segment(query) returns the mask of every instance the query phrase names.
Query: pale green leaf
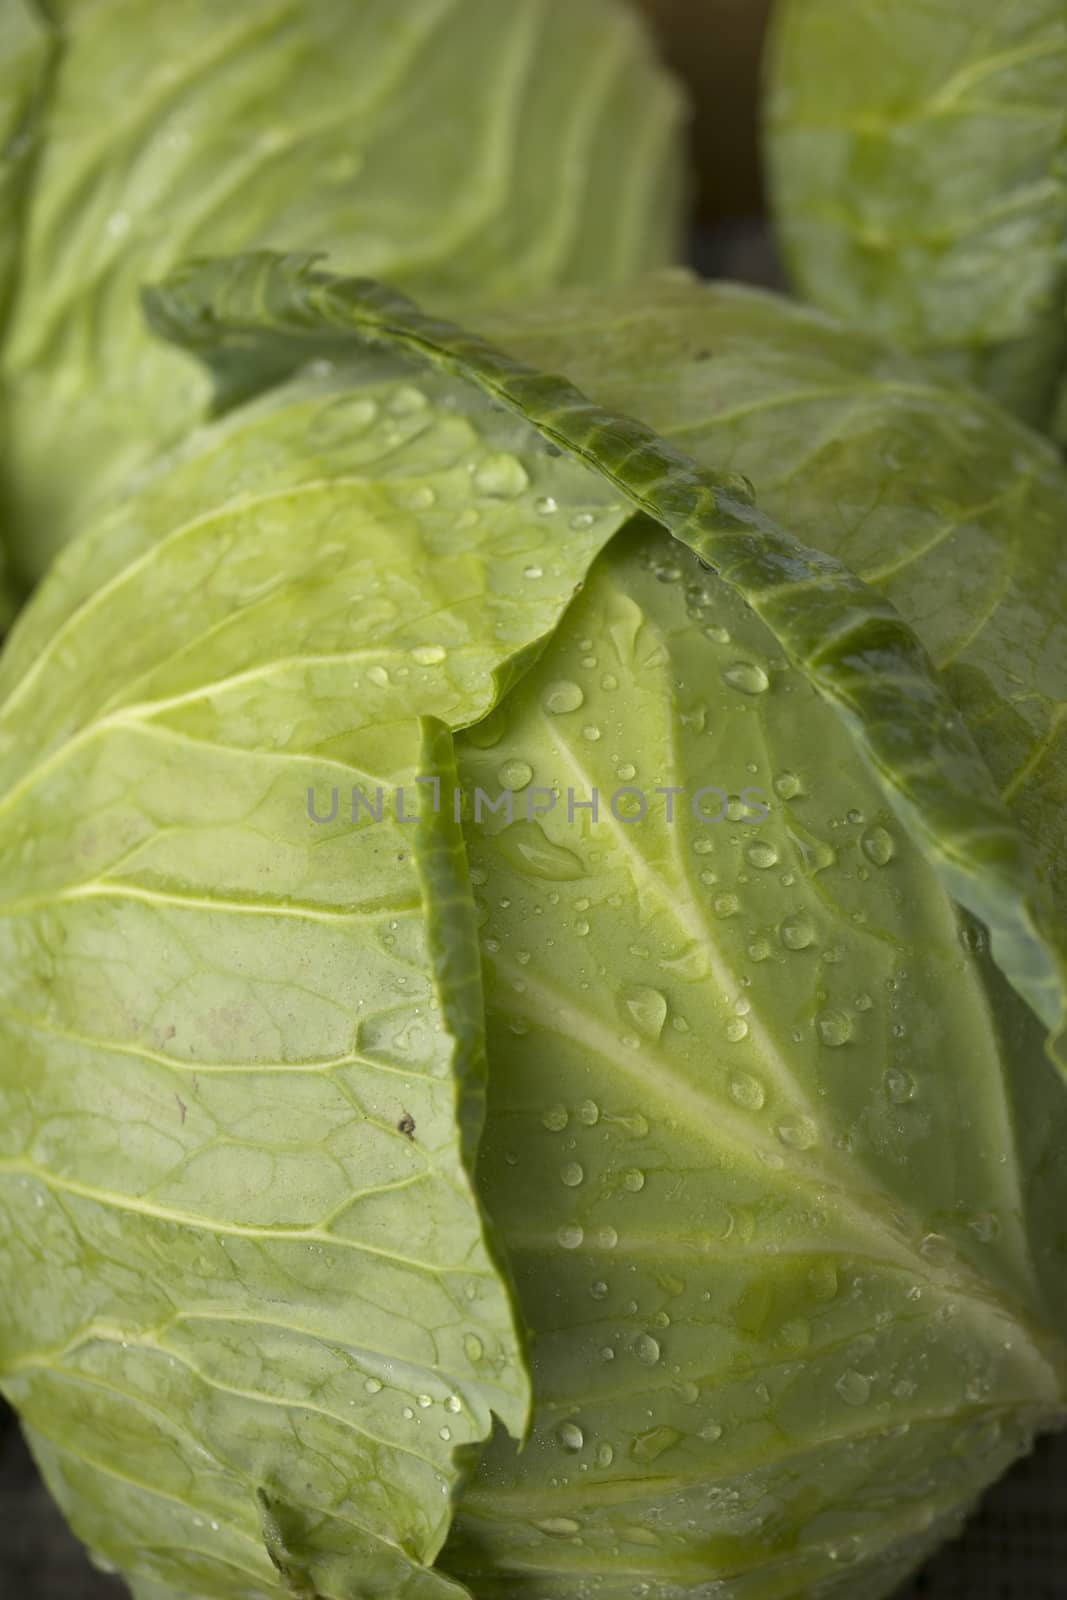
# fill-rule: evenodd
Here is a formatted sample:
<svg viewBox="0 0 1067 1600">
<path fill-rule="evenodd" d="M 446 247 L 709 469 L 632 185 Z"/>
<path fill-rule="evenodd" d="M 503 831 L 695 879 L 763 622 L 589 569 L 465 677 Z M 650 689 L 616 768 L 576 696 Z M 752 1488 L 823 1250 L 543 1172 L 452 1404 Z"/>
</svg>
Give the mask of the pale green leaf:
<svg viewBox="0 0 1067 1600">
<path fill-rule="evenodd" d="M 821 307 L 932 356 L 953 372 L 971 377 L 1029 420 L 1048 426 L 1067 349 L 1067 20 L 1061 0 L 966 0 L 785 0 L 776 8 L 767 85 L 767 149 L 775 212 L 786 258 L 801 292 Z"/>
<path fill-rule="evenodd" d="M 640 19 L 618 0 L 314 0 L 244 0 L 240 6 L 193 0 L 159 6 L 147 27 L 142 0 L 70 0 L 60 8 L 62 49 L 25 222 L 13 323 L 4 358 L 12 431 L 7 470 L 15 557 L 25 580 L 37 579 L 54 552 L 88 521 L 89 506 L 199 417 L 206 393 L 197 364 L 147 338 L 137 302 L 138 289 L 190 254 L 261 247 L 329 249 L 347 269 L 389 277 L 437 299 L 488 301 L 568 282 L 622 282 L 673 256 L 680 215 L 679 94 L 655 61 Z"/>
<path fill-rule="evenodd" d="M 0 1170 L 5 1295 L 0 1311 L 0 1372 L 52 1487 L 80 1536 L 147 1589 L 238 1599 L 312 1591 L 319 1600 L 445 1600 L 457 1587 L 431 1570 L 466 1466 L 495 1413 L 517 1435 L 524 1428 L 529 1386 L 507 1286 L 470 1183 L 485 1094 L 480 969 L 465 853 L 452 806 L 451 728 L 480 719 L 552 629 L 595 553 L 630 512 L 597 475 L 545 449 L 535 432 L 465 386 L 372 360 L 357 372 L 317 368 L 200 433 L 97 530 L 69 548 L 16 628 L 4 660 L 0 708 L 2 1139 Z"/>
</svg>

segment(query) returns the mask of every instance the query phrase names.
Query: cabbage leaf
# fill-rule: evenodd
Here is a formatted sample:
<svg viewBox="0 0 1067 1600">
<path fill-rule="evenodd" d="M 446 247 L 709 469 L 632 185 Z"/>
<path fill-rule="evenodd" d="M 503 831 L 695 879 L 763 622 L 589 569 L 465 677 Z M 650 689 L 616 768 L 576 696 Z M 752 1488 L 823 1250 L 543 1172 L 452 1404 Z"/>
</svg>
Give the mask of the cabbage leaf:
<svg viewBox="0 0 1067 1600">
<path fill-rule="evenodd" d="M 967 0 L 782 0 L 772 31 L 766 109 L 768 163 L 777 225 L 790 270 L 804 296 L 849 321 L 930 354 L 953 373 L 972 378 L 1032 423 L 1050 425 L 1067 349 L 1067 20 L 1061 0 Z"/>
<path fill-rule="evenodd" d="M 593 473 L 530 445 L 531 429 L 439 378 L 418 384 L 386 363 L 356 375 L 318 370 L 202 432 L 109 519 L 99 546 L 113 565 L 87 577 L 79 543 L 43 590 L 67 601 L 46 642 L 32 642 L 33 604 L 6 654 L 0 718 L 0 848 L 4 868 L 2 1245 L 6 1280 L 22 1286 L 0 1309 L 0 1365 L 47 1479 L 82 1537 L 108 1560 L 150 1583 L 210 1595 L 445 1596 L 459 1591 L 429 1568 L 445 1535 L 464 1466 L 495 1412 L 515 1434 L 524 1430 L 529 1385 L 505 1278 L 470 1184 L 484 1093 L 481 990 L 473 909 L 459 824 L 419 800 L 450 780 L 452 727 L 480 718 L 559 616 L 593 555 L 629 512 Z M 558 495 L 575 519 L 534 586 L 523 574 L 546 549 L 544 503 Z"/>
<path fill-rule="evenodd" d="M 885 1597 L 1032 1438 L 1067 1413 L 1062 1161 L 1067 1095 L 1043 1052 L 1046 1031 L 1062 1034 L 1062 520 L 1067 481 L 1049 446 L 978 397 L 776 299 L 659 276 L 634 291 L 576 292 L 480 316 L 481 338 L 421 314 L 396 292 L 264 254 L 193 265 L 147 296 L 153 325 L 211 366 L 216 416 L 65 550 L 17 626 L 0 663 L 0 846 L 7 869 L 1 1177 L 7 1272 L 25 1291 L 0 1311 L 0 1374 L 73 1527 L 148 1600 L 475 1596 L 475 1600 L 707 1600 Z M 396 816 L 395 789 L 421 793 L 418 824 Z"/>
<path fill-rule="evenodd" d="M 206 390 L 198 365 L 146 337 L 137 291 L 190 254 L 259 247 L 328 249 L 346 270 L 385 276 L 447 305 L 476 294 L 480 304 L 565 283 L 618 283 L 672 257 L 681 227 L 680 94 L 656 64 L 639 17 L 617 0 L 417 0 L 399 7 L 394 0 L 244 0 L 238 7 L 191 0 L 161 6 L 146 28 L 142 0 L 63 0 L 54 25 L 59 62 L 52 80 L 20 250 L 17 293 L 3 361 L 11 428 L 7 467 L 11 547 L 24 583 L 36 581 L 57 549 L 90 520 L 91 503 L 117 488 L 163 444 L 177 441 L 201 413 Z"/>
</svg>

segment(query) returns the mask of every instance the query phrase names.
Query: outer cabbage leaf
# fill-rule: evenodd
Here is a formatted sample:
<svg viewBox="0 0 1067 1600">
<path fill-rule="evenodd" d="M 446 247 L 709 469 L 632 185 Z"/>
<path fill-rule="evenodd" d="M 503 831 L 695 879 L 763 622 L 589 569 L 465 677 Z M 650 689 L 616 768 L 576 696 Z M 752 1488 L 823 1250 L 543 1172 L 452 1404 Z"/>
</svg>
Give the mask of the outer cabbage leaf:
<svg viewBox="0 0 1067 1600">
<path fill-rule="evenodd" d="M 807 543 L 840 558 L 867 583 L 884 593 L 922 639 L 970 729 L 1007 807 L 1026 831 L 1041 879 L 1050 887 L 1060 921 L 1067 921 L 1067 612 L 1067 478 L 1057 451 L 969 389 L 951 387 L 881 343 L 771 295 L 720 284 L 704 287 L 677 275 L 660 281 L 655 296 L 571 297 L 568 320 L 552 304 L 488 327 L 517 352 L 550 368 L 565 363 L 568 374 L 608 407 L 628 408 L 703 464 L 740 473 L 759 486 L 760 504 Z"/>
<path fill-rule="evenodd" d="M 601 407 L 564 378 L 545 375 L 542 356 L 565 341 L 568 373 L 581 371 L 582 317 L 590 302 L 557 303 L 543 313 L 545 343 L 537 341 L 537 314 L 514 318 L 514 333 L 524 326 L 537 367 L 421 312 L 403 297 L 374 283 L 333 278 L 303 260 L 263 255 L 191 265 L 146 297 L 149 313 L 158 329 L 218 363 L 224 376 L 237 359 L 295 361 L 302 346 L 331 334 L 341 349 L 347 337 L 401 351 L 466 378 L 534 424 L 549 442 L 596 467 L 617 489 L 711 566 L 772 630 L 789 658 L 838 710 L 904 824 L 916 836 L 956 900 L 989 926 L 995 959 L 1053 1034 L 1051 1048 L 1062 1069 L 1067 1070 L 1067 923 L 1050 874 L 1033 855 L 1034 843 L 1001 797 L 964 717 L 945 691 L 919 640 L 891 604 L 834 556 L 799 542 L 753 504 L 752 484 L 736 475 L 700 465 L 646 425 L 624 414 L 623 399 L 646 353 L 623 325 L 609 341 L 600 325 L 585 352 L 591 369 L 621 372 L 620 392 Z M 1057 642 L 1054 661 L 1061 661 L 1063 630 L 1060 595 L 1052 595 L 1039 615 Z M 683 277 L 680 284 L 699 306 L 705 291 Z M 680 377 L 676 363 L 663 369 L 675 387 Z M 506 313 L 494 325 L 498 333 L 513 327 Z M 628 308 L 640 327 L 640 306 L 631 298 Z"/>
<path fill-rule="evenodd" d="M 13 430 L 8 466 L 15 558 L 26 581 L 36 580 L 55 551 L 88 520 L 88 502 L 119 484 L 163 442 L 177 440 L 202 409 L 206 390 L 197 364 L 147 338 L 136 299 L 139 287 L 190 254 L 252 247 L 327 248 L 350 270 L 387 276 L 446 303 L 475 292 L 481 302 L 563 283 L 624 281 L 674 254 L 680 209 L 679 94 L 655 63 L 640 20 L 619 0 L 413 0 L 245 0 L 240 6 L 181 0 L 156 8 L 149 27 L 141 0 L 68 0 L 57 8 L 61 53 L 25 229 L 13 325 L 5 357 Z"/>
<path fill-rule="evenodd" d="M 51 56 L 49 34 L 26 0 L 12 0 L 0 10 L 0 329 L 5 320 L 17 265 L 17 246 L 27 180 L 35 153 L 36 115 L 46 87 Z M 0 632 L 7 628 L 14 608 L 8 582 L 6 549 L 0 539 Z M 0 498 L 0 527 L 8 514 Z"/>
<path fill-rule="evenodd" d="M 632 1600 L 803 1600 L 889 1595 L 1040 1428 L 1067 1414 L 1067 1270 L 1062 1241 L 1067 1093 L 1042 1058 L 1041 1029 L 989 962 L 976 926 L 960 917 L 838 720 L 748 607 L 659 530 L 643 524 L 620 536 L 605 553 L 537 666 L 484 725 L 459 736 L 459 771 L 468 791 L 518 767 L 559 802 L 538 817 L 536 849 L 523 814 L 465 826 L 480 908 L 489 1018 L 490 1116 L 479 1170 L 483 1196 L 506 1242 L 533 1337 L 536 1423 L 523 1453 L 498 1437 L 467 1491 L 442 1562 L 482 1600 Z M 762 788 L 768 817 L 741 799 Z"/>
<path fill-rule="evenodd" d="M 754 504 L 727 416 L 730 367 L 752 359 L 760 334 L 795 321 L 795 349 L 764 339 L 763 393 L 738 403 L 736 421 L 789 406 L 806 355 L 815 396 L 856 382 L 824 321 L 674 279 L 641 296 L 575 297 L 497 319 L 491 330 L 538 369 L 433 319 L 379 286 L 334 280 L 304 264 L 265 258 L 193 268 L 149 301 L 156 324 L 214 360 L 225 400 L 240 362 L 276 378 L 305 351 L 365 339 L 464 377 L 534 423 L 554 447 L 592 464 L 676 540 L 640 518 L 605 551 L 539 662 L 457 746 L 464 785 L 517 791 L 517 814 L 464 821 L 481 918 L 490 1026 L 490 1120 L 479 1171 L 482 1194 L 513 1260 L 535 1361 L 535 1432 L 521 1457 L 502 1436 L 488 1450 L 439 1562 L 482 1600 L 629 1600 L 636 1584 L 653 1600 L 789 1600 L 888 1594 L 1031 1439 L 1067 1413 L 1067 1286 L 1061 1228 L 1067 1095 L 1042 1058 L 1039 1019 L 1062 1024 L 1062 934 L 1046 857 L 1037 862 L 961 715 L 900 615 L 838 560 L 790 539 Z M 1053 455 L 975 397 L 916 376 L 884 353 L 890 443 L 917 439 L 939 405 L 959 479 L 990 472 L 989 500 L 1027 474 L 1047 528 L 1055 527 L 1065 488 Z M 847 520 L 849 483 L 869 506 L 887 435 L 848 431 L 834 415 L 793 459 L 809 526 Z M 1020 549 L 997 591 L 1008 610 L 1038 620 L 1043 647 L 1020 663 L 1063 698 L 1061 599 Z M 817 481 L 817 456 L 840 435 L 853 468 Z M 1011 991 L 962 901 L 985 914 L 1000 961 L 1034 1009 Z M 716 469 L 681 454 L 623 409 L 676 431 Z M 698 821 L 690 801 L 721 785 L 723 821 Z M 768 819 L 753 823 L 743 793 L 757 785 L 772 799 Z M 743 438 L 753 461 L 774 447 L 754 422 Z M 899 554 L 935 563 L 936 538 Z M 543 368 L 581 377 L 595 401 Z M 788 464 L 774 479 L 780 504 L 788 503 Z M 1039 837 L 1059 829 L 1037 801 Z M 999 428 L 1004 450 L 975 458 Z M 993 542 L 993 516 L 968 537 Z"/>
<path fill-rule="evenodd" d="M 466 386 L 435 376 L 416 386 L 390 362 L 368 362 L 357 375 L 320 366 L 204 430 L 59 562 L 12 635 L 0 675 L 0 849 L 4 874 L 0 1192 L 6 1293 L 0 1306 L 0 1374 L 49 1482 L 82 1538 L 151 1593 L 256 1599 L 307 1592 L 327 1600 L 446 1600 L 458 1586 L 432 1569 L 464 1470 L 494 1411 L 514 1434 L 524 1429 L 529 1385 L 508 1289 L 470 1182 L 484 1095 L 481 994 L 473 910 L 460 829 L 447 806 L 434 815 L 418 778 L 451 782 L 451 728 L 482 716 L 557 620 L 597 549 L 630 512 L 607 486 Z M 383 820 L 350 814 L 353 784 L 372 807 L 385 789 Z M 556 498 L 571 511 L 561 532 L 548 513 Z"/>
<path fill-rule="evenodd" d="M 776 214 L 787 262 L 806 297 L 860 325 L 932 354 L 958 375 L 968 375 L 1033 423 L 1050 423 L 1067 344 L 1067 20 L 1061 0 L 967 0 L 784 0 L 777 8 L 768 75 L 767 151 Z"/>
</svg>

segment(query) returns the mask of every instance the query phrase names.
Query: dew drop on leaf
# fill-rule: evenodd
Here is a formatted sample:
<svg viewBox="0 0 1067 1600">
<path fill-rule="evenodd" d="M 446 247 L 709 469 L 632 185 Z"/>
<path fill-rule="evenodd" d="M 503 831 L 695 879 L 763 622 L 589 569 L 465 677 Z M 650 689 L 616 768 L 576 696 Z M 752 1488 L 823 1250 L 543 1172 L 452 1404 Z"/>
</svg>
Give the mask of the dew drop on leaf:
<svg viewBox="0 0 1067 1600">
<path fill-rule="evenodd" d="M 639 1361 L 644 1365 L 653 1366 L 660 1362 L 661 1348 L 658 1341 L 651 1335 L 647 1333 L 640 1333 L 634 1341 L 632 1348 Z"/>
<path fill-rule="evenodd" d="M 512 759 L 503 763 L 497 774 L 498 781 L 501 787 L 514 792 L 521 791 L 529 785 L 534 776 L 533 769 L 527 762 L 519 759 Z"/>
<path fill-rule="evenodd" d="M 864 1375 L 854 1369 L 850 1368 L 840 1375 L 834 1388 L 845 1403 L 857 1407 L 865 1405 L 869 1399 L 871 1387 L 870 1380 Z"/>
<path fill-rule="evenodd" d="M 776 1132 L 781 1142 L 790 1148 L 802 1151 L 812 1148 L 817 1142 L 818 1133 L 816 1125 L 810 1117 L 800 1116 L 778 1125 Z"/>
<path fill-rule="evenodd" d="M 782 943 L 787 949 L 797 951 L 809 948 L 815 939 L 815 930 L 811 922 L 805 915 L 799 913 L 784 918 L 779 927 L 779 936 Z"/>
<path fill-rule="evenodd" d="M 542 827 L 534 821 L 519 820 L 504 829 L 496 841 L 498 850 L 510 864 L 525 875 L 556 882 L 573 881 L 584 876 L 584 868 L 581 858 L 574 852 L 549 840 Z"/>
<path fill-rule="evenodd" d="M 481 495 L 493 498 L 514 499 L 526 489 L 529 483 L 529 477 L 521 462 L 515 456 L 505 453 L 494 453 L 486 456 L 478 465 L 473 476 L 474 489 Z"/>
<path fill-rule="evenodd" d="M 727 684 L 741 692 L 752 695 L 761 694 L 769 688 L 770 681 L 766 672 L 758 663 L 739 661 L 730 665 L 723 670 L 722 677 Z"/>
<path fill-rule="evenodd" d="M 645 1186 L 645 1175 L 640 1169 L 632 1168 L 625 1171 L 623 1180 L 626 1188 L 632 1192 L 640 1192 Z"/>
<path fill-rule="evenodd" d="M 562 1517 L 549 1517 L 533 1524 L 541 1531 L 552 1536 L 565 1537 L 572 1536 L 580 1532 L 581 1524 L 572 1518 Z"/>
<path fill-rule="evenodd" d="M 580 1186 L 584 1179 L 584 1170 L 580 1164 L 576 1162 L 565 1163 L 561 1170 L 560 1176 L 563 1184 L 571 1188 Z"/>
<path fill-rule="evenodd" d="M 583 1431 L 579 1425 L 572 1421 L 566 1421 L 560 1425 L 557 1431 L 557 1439 L 564 1449 L 571 1452 L 578 1452 L 583 1448 L 585 1440 Z"/>
<path fill-rule="evenodd" d="M 831 1048 L 843 1046 L 851 1038 L 853 1029 L 851 1020 L 846 1013 L 839 1010 L 828 1009 L 819 1013 L 815 1019 L 817 1032 L 822 1043 Z"/>
<path fill-rule="evenodd" d="M 916 1091 L 916 1085 L 911 1075 L 903 1068 L 896 1066 L 888 1068 L 883 1077 L 883 1088 L 887 1099 L 893 1104 L 904 1105 L 913 1099 Z"/>
<path fill-rule="evenodd" d="M 570 713 L 580 708 L 584 702 L 584 692 L 578 684 L 568 680 L 557 680 L 548 685 L 542 699 L 545 710 L 554 715 L 560 715 Z"/>
<path fill-rule="evenodd" d="M 749 864 L 758 869 L 767 869 L 777 864 L 779 857 L 776 848 L 768 841 L 756 841 L 746 847 L 744 854 Z"/>
<path fill-rule="evenodd" d="M 660 1425 L 649 1430 L 636 1437 L 631 1445 L 630 1454 L 636 1460 L 646 1462 L 655 1461 L 681 1440 L 683 1436 L 680 1431 L 667 1425 Z"/>
<path fill-rule="evenodd" d="M 750 1110 L 760 1110 L 765 1103 L 765 1091 L 761 1082 L 749 1073 L 735 1073 L 730 1080 L 729 1087 L 732 1098 L 739 1104 Z"/>
<path fill-rule="evenodd" d="M 667 998 L 659 991 L 642 985 L 633 985 L 623 989 L 618 997 L 623 1016 L 633 1022 L 643 1036 L 653 1042 L 660 1038 L 666 1019 L 668 1010 Z"/>
<path fill-rule="evenodd" d="M 886 866 L 892 859 L 895 853 L 895 845 L 892 837 L 884 827 L 876 826 L 865 831 L 861 838 L 861 847 L 866 858 L 878 866 Z"/>
</svg>

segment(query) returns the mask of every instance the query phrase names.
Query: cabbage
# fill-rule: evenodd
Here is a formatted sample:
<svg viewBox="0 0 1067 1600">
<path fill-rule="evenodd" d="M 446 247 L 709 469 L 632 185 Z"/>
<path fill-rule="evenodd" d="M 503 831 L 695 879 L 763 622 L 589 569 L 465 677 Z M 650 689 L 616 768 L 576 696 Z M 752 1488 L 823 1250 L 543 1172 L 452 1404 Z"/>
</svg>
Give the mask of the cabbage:
<svg viewBox="0 0 1067 1600">
<path fill-rule="evenodd" d="M 775 11 L 766 106 L 768 163 L 781 242 L 798 287 L 816 304 L 930 355 L 950 371 L 981 384 L 1033 424 L 1052 425 L 1067 351 L 1067 15 L 1060 0 L 969 0 L 965 7 L 946 0 L 783 0 Z"/>
<path fill-rule="evenodd" d="M 473 0 L 240 0 L 169 0 L 145 26 L 143 0 L 61 0 L 48 31 L 12 0 L 0 26 L 0 139 L 20 97 L 36 92 L 34 170 L 21 221 L 14 300 L 2 360 L 9 432 L 6 468 L 10 545 L 23 582 L 35 582 L 55 552 L 86 522 L 89 505 L 114 491 L 164 443 L 176 442 L 204 410 L 207 390 L 195 365 L 148 338 L 138 307 L 138 289 L 189 255 L 262 246 L 327 250 L 344 269 L 384 276 L 446 305 L 476 294 L 479 304 L 564 283 L 622 283 L 673 257 L 678 233 L 680 95 L 654 62 L 638 20 L 615 1 Z M 29 29 L 42 57 L 35 75 L 27 61 Z M 10 266 L 12 233 L 5 230 L 0 279 Z"/>
<path fill-rule="evenodd" d="M 1066 1405 L 1064 844 L 1067 476 L 1052 448 L 986 400 L 831 322 L 763 294 L 700 285 L 683 274 L 474 315 L 480 337 L 419 313 L 399 295 L 292 258 L 258 255 L 186 268 L 147 296 L 152 325 L 211 367 L 217 412 L 67 547 L 17 625 L 0 664 L 0 843 L 5 871 L 1 1197 L 4 1210 L 0 1372 L 48 1481 L 79 1535 L 146 1600 L 475 1596 L 475 1600 L 796 1600 L 890 1591 Z"/>
</svg>

